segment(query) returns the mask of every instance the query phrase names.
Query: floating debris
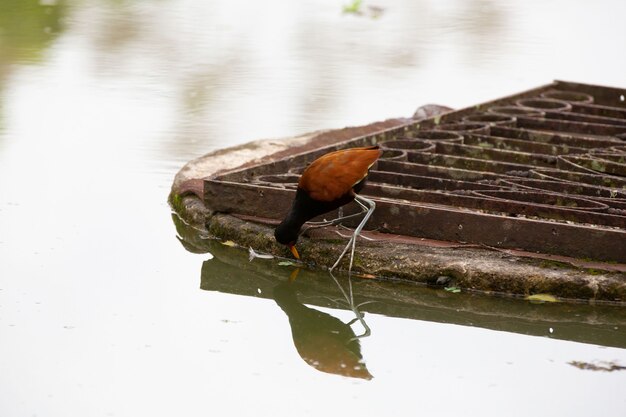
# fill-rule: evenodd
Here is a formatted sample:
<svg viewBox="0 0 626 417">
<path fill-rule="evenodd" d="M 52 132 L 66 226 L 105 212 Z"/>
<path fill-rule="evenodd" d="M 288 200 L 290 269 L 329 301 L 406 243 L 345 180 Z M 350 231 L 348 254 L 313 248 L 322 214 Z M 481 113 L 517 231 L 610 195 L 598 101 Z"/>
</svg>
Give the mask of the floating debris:
<svg viewBox="0 0 626 417">
<path fill-rule="evenodd" d="M 619 365 L 613 362 L 604 361 L 595 363 L 592 363 L 580 361 L 571 361 L 567 363 L 582 370 L 600 371 L 607 372 L 626 370 L 626 366 Z"/>
<path fill-rule="evenodd" d="M 273 255 L 269 254 L 259 253 L 253 250 L 252 247 L 249 247 L 249 261 L 251 261 L 256 258 L 265 259 L 273 259 L 274 257 Z"/>
<path fill-rule="evenodd" d="M 525 296 L 525 300 L 542 303 L 547 302 L 558 302 L 558 299 L 554 296 L 550 294 L 534 294 L 526 297 Z"/>
<path fill-rule="evenodd" d="M 442 275 L 438 277 L 436 281 L 436 285 L 443 286 L 447 285 L 448 284 L 452 281 L 452 277 L 446 275 Z"/>
</svg>

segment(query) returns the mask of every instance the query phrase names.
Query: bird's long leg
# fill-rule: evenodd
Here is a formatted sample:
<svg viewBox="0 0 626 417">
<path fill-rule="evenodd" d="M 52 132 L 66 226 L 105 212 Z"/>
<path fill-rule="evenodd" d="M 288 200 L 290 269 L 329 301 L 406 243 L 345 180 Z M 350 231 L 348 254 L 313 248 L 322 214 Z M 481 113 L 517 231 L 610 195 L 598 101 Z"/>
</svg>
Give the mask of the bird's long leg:
<svg viewBox="0 0 626 417">
<path fill-rule="evenodd" d="M 351 214 L 352 215 L 341 216 L 335 219 L 329 221 L 315 222 L 308 222 L 306 227 L 300 231 L 299 236 L 312 229 L 330 226 L 339 224 L 345 220 L 360 216 L 367 211 L 367 207 L 360 202 L 355 200 L 361 207 L 361 211 L 357 213 Z"/>
<path fill-rule="evenodd" d="M 359 205 L 362 210 L 357 213 L 352 214 L 344 216 L 340 216 L 332 220 L 327 221 L 315 222 L 309 222 L 306 224 L 310 226 L 307 229 L 328 226 L 338 224 L 347 219 L 353 218 L 361 215 L 369 209 L 361 203 L 355 200 Z"/>
<path fill-rule="evenodd" d="M 357 320 L 359 321 L 364 329 L 364 333 L 355 337 L 354 339 L 358 339 L 370 336 L 371 335 L 371 331 L 369 327 L 365 321 L 363 315 L 354 304 L 352 296 L 352 292 L 351 283 L 350 284 L 350 295 L 347 294 L 339 282 L 335 277 L 331 271 L 329 272 L 332 278 L 339 288 L 342 294 L 348 303 L 350 308 L 355 315 L 356 318 L 349 323 L 350 326 Z"/>
<path fill-rule="evenodd" d="M 376 207 L 376 203 L 372 200 L 366 198 L 355 194 L 355 200 L 364 206 L 365 205 L 361 203 L 366 203 L 369 207 L 363 219 L 359 225 L 355 230 L 353 236 L 352 243 L 352 247 L 349 268 L 349 275 L 350 275 L 353 262 L 354 255 L 356 243 L 357 238 L 365 225 L 373 213 Z"/>
<path fill-rule="evenodd" d="M 366 204 L 369 206 L 365 215 L 360 223 L 356 229 L 355 229 L 351 238 L 339 257 L 330 269 L 331 273 L 339 263 L 350 247 L 351 247 L 351 253 L 349 267 L 349 275 L 350 275 L 353 262 L 355 248 L 356 244 L 356 240 L 361 231 L 371 216 L 375 209 L 376 205 L 374 201 L 359 195 L 355 193 L 355 201 L 356 201 L 363 206 Z"/>
<path fill-rule="evenodd" d="M 315 222 L 308 222 L 305 231 L 315 228 L 330 226 L 334 225 L 339 224 L 344 220 L 360 216 L 366 211 L 364 210 L 357 213 L 341 217 L 336 218 L 332 220 L 327 221 Z"/>
<path fill-rule="evenodd" d="M 349 238 L 353 231 L 353 229 L 351 229 L 348 227 L 341 224 L 339 224 L 338 227 L 340 227 L 346 230 L 350 231 L 350 235 L 345 235 L 341 234 L 339 230 L 335 230 L 335 233 L 341 237 L 344 238 Z M 376 239 L 360 234 L 360 236 L 359 237 L 368 241 L 376 241 Z"/>
</svg>

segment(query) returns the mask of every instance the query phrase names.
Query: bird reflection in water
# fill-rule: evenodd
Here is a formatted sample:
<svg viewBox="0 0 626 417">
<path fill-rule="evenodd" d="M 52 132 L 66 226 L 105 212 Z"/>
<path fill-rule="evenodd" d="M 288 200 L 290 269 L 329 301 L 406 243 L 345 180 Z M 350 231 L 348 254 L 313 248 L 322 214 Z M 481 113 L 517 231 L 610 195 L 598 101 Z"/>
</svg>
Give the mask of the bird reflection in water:
<svg viewBox="0 0 626 417">
<path fill-rule="evenodd" d="M 374 378 L 369 372 L 362 357 L 360 342 L 360 338 L 369 336 L 370 332 L 360 312 L 355 308 L 351 298 L 346 293 L 335 278 L 331 275 L 340 288 L 342 293 L 357 317 L 347 324 L 329 314 L 306 306 L 298 300 L 293 283 L 298 270 L 295 270 L 289 282 L 281 283 L 274 288 L 273 292 L 274 300 L 288 316 L 294 344 L 299 354 L 305 362 L 319 371 L 368 380 Z M 350 326 L 358 320 L 364 326 L 365 332 L 358 337 Z"/>
</svg>

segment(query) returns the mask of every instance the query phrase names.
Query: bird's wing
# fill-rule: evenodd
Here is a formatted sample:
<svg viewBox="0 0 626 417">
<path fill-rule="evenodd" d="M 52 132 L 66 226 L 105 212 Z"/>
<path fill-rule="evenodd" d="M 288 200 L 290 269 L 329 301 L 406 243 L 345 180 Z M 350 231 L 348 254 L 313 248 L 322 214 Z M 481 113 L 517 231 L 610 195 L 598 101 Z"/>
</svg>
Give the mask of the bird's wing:
<svg viewBox="0 0 626 417">
<path fill-rule="evenodd" d="M 383 152 L 377 147 L 366 147 L 364 148 L 354 148 L 332 152 L 317 159 L 305 170 L 299 181 L 299 187 L 307 191 L 311 198 L 320 201 L 332 201 L 339 198 L 350 191 L 355 185 L 367 176 L 368 170 L 376 161 Z"/>
</svg>

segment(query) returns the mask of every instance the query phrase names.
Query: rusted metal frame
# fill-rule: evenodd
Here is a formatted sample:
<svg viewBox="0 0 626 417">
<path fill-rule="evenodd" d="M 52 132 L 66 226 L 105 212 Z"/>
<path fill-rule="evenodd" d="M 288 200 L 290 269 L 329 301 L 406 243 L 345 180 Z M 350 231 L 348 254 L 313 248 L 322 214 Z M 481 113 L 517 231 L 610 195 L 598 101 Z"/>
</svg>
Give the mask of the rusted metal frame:
<svg viewBox="0 0 626 417">
<path fill-rule="evenodd" d="M 462 117 L 464 118 L 461 120 L 466 123 L 483 123 L 490 126 L 495 125 L 502 126 L 515 127 L 516 123 L 516 116 L 510 115 L 496 114 L 488 111 L 488 112 L 481 111 L 481 112 Z M 497 105 L 488 109 L 497 108 Z"/>
<path fill-rule="evenodd" d="M 509 187 L 518 187 L 535 189 L 539 189 L 552 192 L 559 192 L 584 196 L 587 198 L 601 198 L 614 200 L 615 202 L 626 201 L 626 192 L 599 186 L 588 185 L 581 183 L 575 183 L 567 181 L 534 179 L 532 178 L 504 178 L 498 181 Z"/>
<path fill-rule="evenodd" d="M 608 117 L 617 119 L 626 120 L 626 108 L 620 108 L 600 105 L 594 104 L 590 104 L 572 103 L 572 111 L 576 113 L 588 114 L 588 115 Z"/>
<path fill-rule="evenodd" d="M 571 146 L 583 148 L 588 148 L 607 147 L 619 145 L 625 143 L 621 139 L 606 137 L 602 138 L 589 136 L 586 137 L 580 134 L 570 135 L 566 133 L 550 133 L 543 131 L 526 128 L 525 129 L 494 126 L 490 128 L 490 136 L 500 137 L 550 144 L 566 146 Z"/>
<path fill-rule="evenodd" d="M 540 190 L 519 190 L 503 188 L 499 190 L 489 189 L 473 191 L 472 194 L 487 198 L 491 198 L 511 202 L 517 203 L 521 202 L 539 206 L 546 206 L 555 209 L 562 209 L 587 212 L 599 213 L 606 212 L 609 207 L 602 203 L 589 199 L 584 196 L 570 195 L 562 193 L 557 193 Z"/>
<path fill-rule="evenodd" d="M 471 243 L 476 243 L 505 248 L 520 248 L 530 251 L 559 254 L 567 256 L 626 262 L 626 231 L 618 229 L 591 228 L 582 226 L 538 220 L 517 218 L 513 219 L 504 216 L 460 210 L 447 207 L 433 207 L 411 204 L 404 202 L 388 202 L 376 199 L 378 216 L 374 216 L 368 226 L 375 228 L 382 227 L 389 232 L 443 240 L 452 240 Z M 378 219 L 393 219 L 393 222 L 381 224 Z"/>
<path fill-rule="evenodd" d="M 380 143 L 381 148 L 391 150 L 396 150 L 416 152 L 434 152 L 436 147 L 435 143 L 431 141 L 420 140 L 418 139 L 405 138 L 401 139 L 395 139 L 383 142 Z"/>
<path fill-rule="evenodd" d="M 557 169 L 541 168 L 533 169 L 529 172 L 529 178 L 546 179 L 569 181 L 575 183 L 581 183 L 615 189 L 621 189 L 626 190 L 626 180 L 619 177 L 594 174 Z"/>
<path fill-rule="evenodd" d="M 246 215 L 252 215 L 274 219 L 279 219 L 284 216 L 290 206 L 295 194 L 295 190 L 252 184 L 245 184 L 215 179 L 208 179 L 204 181 L 204 199 L 209 209 L 214 212 L 227 213 L 234 213 Z"/>
<path fill-rule="evenodd" d="M 604 160 L 616 163 L 622 165 L 626 164 L 626 152 L 613 151 L 610 149 L 603 150 L 605 151 L 599 150 L 593 150 L 588 153 L 588 157 L 600 160 Z"/>
<path fill-rule="evenodd" d="M 512 181 L 510 183 L 513 188 L 520 190 L 531 190 L 548 192 L 562 194 L 567 196 L 571 195 L 581 197 L 593 201 L 601 203 L 609 207 L 606 211 L 609 214 L 624 216 L 626 216 L 626 199 L 623 199 L 607 197 L 592 196 L 583 194 L 578 194 L 575 192 L 568 192 L 566 187 L 561 187 L 559 190 L 556 185 L 553 189 L 548 186 L 537 184 L 533 186 L 518 184 Z M 562 182 L 549 181 L 544 181 L 548 183 L 563 184 L 566 184 Z M 502 183 L 509 183 L 507 181 Z"/>
<path fill-rule="evenodd" d="M 502 178 L 497 180 L 492 185 L 484 182 L 474 182 L 428 176 L 374 170 L 370 172 L 369 183 L 374 183 L 418 189 L 458 192 L 474 190 L 494 190 L 503 189 L 514 190 L 518 187 L 522 189 L 541 191 L 551 194 L 560 194 L 566 196 L 582 197 L 586 200 L 595 201 L 620 210 L 626 209 L 626 193 L 602 187 L 586 186 L 582 184 L 571 183 L 566 181 L 552 181 L 511 177 Z M 613 221 L 612 225 L 621 225 L 621 222 Z M 615 198 L 622 195 L 625 199 Z M 615 212 L 610 214 L 619 214 Z M 622 215 L 626 213 L 618 213 Z"/>
<path fill-rule="evenodd" d="M 528 129 L 535 129 L 549 131 L 589 134 L 596 135 L 611 136 L 626 133 L 626 126 L 619 126 L 596 123 L 590 123 L 541 118 L 536 118 L 518 117 L 518 127 Z"/>
<path fill-rule="evenodd" d="M 609 175 L 620 177 L 626 179 L 626 164 L 617 163 L 607 160 L 584 155 L 563 155 L 557 157 L 557 167 L 562 169 L 566 168 L 570 170 L 591 173 L 595 173 L 600 172 Z"/>
<path fill-rule="evenodd" d="M 609 261 L 626 262 L 626 231 L 620 229 L 592 228 L 571 224 L 522 218 L 513 218 L 485 213 L 479 213 L 471 210 L 409 202 L 400 200 L 373 197 L 377 204 L 377 209 L 367 225 L 367 229 L 380 229 L 393 233 L 443 240 L 451 240 L 507 248 L 519 248 L 524 250 Z M 234 212 L 273 219 L 282 219 L 289 206 L 296 191 L 215 180 L 205 180 L 205 200 L 211 202 L 210 209 L 221 212 Z M 334 213 L 329 213 L 327 218 L 332 218 Z"/>
<path fill-rule="evenodd" d="M 588 185 L 561 180 L 546 180 L 506 176 L 486 183 L 484 179 L 479 182 L 475 182 L 453 179 L 443 178 L 439 176 L 415 175 L 408 173 L 401 173 L 393 170 L 394 166 L 405 166 L 409 164 L 392 164 L 391 171 L 372 170 L 368 181 L 376 183 L 385 183 L 391 185 L 409 187 L 415 189 L 427 189 L 447 191 L 468 190 L 503 189 L 513 189 L 517 188 L 538 190 L 552 193 L 577 195 L 591 200 L 598 201 L 611 207 L 621 209 L 626 209 L 626 192 L 604 187 Z"/>
<path fill-rule="evenodd" d="M 427 153 L 407 152 L 407 158 L 409 162 L 414 162 L 424 164 L 431 164 L 464 169 L 472 171 L 486 171 L 500 174 L 504 174 L 521 171 L 527 171 L 535 167 L 532 165 L 514 163 L 494 161 L 490 160 L 451 155 Z"/>
<path fill-rule="evenodd" d="M 368 183 L 363 193 L 370 196 L 398 199 L 414 202 L 436 204 L 485 210 L 504 213 L 512 213 L 538 217 L 555 218 L 583 223 L 602 224 L 615 227 L 623 227 L 626 222 L 626 218 L 559 207 L 553 207 L 520 201 L 516 201 L 468 195 L 462 195 L 424 190 L 414 190 L 380 184 Z M 293 196 L 295 191 L 271 187 L 248 184 L 238 184 L 225 181 L 210 180 L 205 182 L 205 200 L 212 202 L 210 209 L 221 212 L 235 212 L 239 214 L 256 215 L 263 217 L 278 218 L 288 210 L 291 200 L 281 201 L 286 195 Z M 276 215 L 277 208 L 284 213 Z"/>
<path fill-rule="evenodd" d="M 553 84 L 553 88 L 560 90 L 578 92 L 582 92 L 593 96 L 595 105 L 596 104 L 613 107 L 626 108 L 626 102 L 622 101 L 620 97 L 626 95 L 626 89 L 607 86 L 594 85 L 567 81 L 560 80 L 556 80 Z"/>
<path fill-rule="evenodd" d="M 368 183 L 364 190 L 364 194 L 371 196 L 403 200 L 418 203 L 434 204 L 453 207 L 461 207 L 469 209 L 487 211 L 512 216 L 522 216 L 580 223 L 592 224 L 600 226 L 626 228 L 626 217 L 618 215 L 608 214 L 585 210 L 545 204 L 538 204 L 522 199 L 523 193 L 519 193 L 520 201 L 479 195 L 480 191 L 463 193 L 447 192 L 441 192 L 429 190 L 417 190 L 381 184 Z M 551 193 L 542 193 L 547 196 Z"/>
<path fill-rule="evenodd" d="M 491 107 L 502 105 L 507 105 L 519 99 L 534 97 L 539 96 L 542 92 L 557 88 L 559 84 L 555 81 L 523 92 L 510 95 L 466 108 L 461 109 L 446 113 L 426 120 L 420 121 L 418 129 L 432 129 L 441 124 L 460 121 L 463 117 L 478 112 L 486 110 Z"/>
<path fill-rule="evenodd" d="M 442 154 L 457 156 L 465 156 L 478 159 L 494 160 L 500 162 L 512 163 L 526 165 L 550 167 L 556 166 L 556 157 L 551 155 L 538 153 L 532 153 L 502 149 L 491 149 L 483 147 L 464 144 L 449 143 L 443 142 L 436 142 L 436 152 Z"/>
<path fill-rule="evenodd" d="M 622 199 L 620 200 L 611 198 L 603 197 L 594 197 L 593 200 L 607 205 L 609 208 L 606 212 L 610 214 L 622 216 L 626 216 L 626 200 Z"/>
<path fill-rule="evenodd" d="M 432 142 L 442 141 L 458 143 L 463 143 L 463 136 L 458 133 L 439 130 L 434 130 L 426 129 L 424 130 L 415 130 L 411 131 L 405 136 L 397 138 L 403 140 L 424 140 Z"/>
<path fill-rule="evenodd" d="M 504 189 L 513 190 L 518 187 L 523 189 L 541 191 L 551 194 L 560 194 L 566 196 L 582 197 L 586 200 L 595 201 L 617 209 L 626 209 L 626 199 L 620 199 L 615 197 L 622 196 L 626 198 L 626 194 L 615 190 L 602 187 L 596 187 L 562 181 L 550 181 L 510 177 L 499 179 L 493 185 L 482 182 L 473 182 L 418 175 L 404 174 L 395 172 L 371 171 L 369 179 L 370 183 L 388 184 L 388 185 L 430 190 L 447 191 L 493 190 Z M 621 225 L 621 222 L 612 222 L 611 225 Z M 525 184 L 532 183 L 532 187 Z"/>
<path fill-rule="evenodd" d="M 540 166 L 536 161 L 517 164 L 478 158 L 458 157 L 459 153 L 472 151 L 468 145 L 438 144 L 438 153 L 424 153 L 409 151 L 387 152 L 384 157 L 405 159 L 409 161 L 380 159 L 371 178 L 376 179 L 376 174 L 390 182 L 393 174 L 398 177 L 392 182 L 402 187 L 372 183 L 365 189 L 364 193 L 377 194 L 381 204 L 370 224 L 383 223 L 382 229 L 408 235 L 416 235 L 398 225 L 397 212 L 403 210 L 392 206 L 413 205 L 432 210 L 452 209 L 456 216 L 460 211 L 476 221 L 487 214 L 461 208 L 440 207 L 439 204 L 485 210 L 508 214 L 541 217 L 625 228 L 624 203 L 607 197 L 588 198 L 611 207 L 598 206 L 610 214 L 594 213 L 592 207 L 572 209 L 533 202 L 533 198 L 524 201 L 531 193 L 496 194 L 476 195 L 473 190 L 482 188 L 486 190 L 506 184 L 496 181 L 530 176 L 559 182 L 576 181 L 603 187 L 626 187 L 626 178 L 597 175 L 597 171 L 583 167 L 569 167 L 583 172 L 562 171 Z M 273 163 L 242 170 L 205 182 L 205 196 L 208 206 L 217 211 L 232 211 L 242 214 L 261 216 L 270 207 L 267 217 L 275 218 L 277 209 L 281 212 L 278 218 L 289 208 L 295 187 L 294 176 L 280 175 L 289 172 L 296 172 L 320 155 L 341 148 L 374 144 L 404 137 L 416 136 L 416 132 L 437 127 L 440 123 L 457 122 L 464 117 L 500 104 L 509 104 L 525 97 L 536 97 L 550 89 L 569 90 L 573 83 L 556 83 L 417 123 L 413 123 L 364 136 L 332 146 L 301 154 Z M 592 161 L 613 162 L 621 170 L 620 149 L 626 142 L 608 137 L 599 138 L 595 135 L 626 135 L 626 127 L 562 119 L 601 120 L 587 115 L 605 117 L 622 116 L 621 108 L 615 108 L 616 94 L 624 90 L 587 86 L 582 90 L 594 96 L 595 104 L 581 104 L 572 102 L 572 108 L 583 114 L 566 113 L 565 117 L 549 114 L 544 119 L 533 116 L 517 116 L 518 127 L 485 126 L 480 129 L 493 139 L 526 141 L 531 144 L 549 146 L 576 147 L 583 150 L 612 147 L 605 152 L 594 150 L 589 157 Z M 578 253 L 598 259 L 619 260 L 616 251 L 626 252 L 623 230 L 578 225 L 580 230 L 587 230 L 576 240 L 561 241 L 559 252 L 551 252 L 550 245 L 537 249 L 543 252 L 572 255 Z M 605 241 L 599 235 L 594 238 L 606 248 L 605 255 L 599 254 L 587 238 L 586 233 L 608 233 L 613 237 Z M 513 158 L 515 154 L 494 150 L 482 152 L 473 156 Z M 461 240 L 453 229 L 447 236 L 435 237 L 444 227 L 423 236 L 451 240 Z M 451 192 L 411 189 L 414 185 L 457 189 Z M 562 229 L 571 232 L 567 223 L 549 222 L 555 234 Z M 520 221 L 539 220 L 495 215 L 519 227 Z M 561 161 L 574 160 L 562 151 Z M 267 186 L 249 184 L 259 180 L 266 181 Z M 503 235 L 503 239 L 511 241 L 521 237 Z M 526 242 L 525 250 L 534 250 L 532 242 Z M 410 179 L 408 174 L 424 175 L 418 179 Z M 477 238 L 477 233 L 472 242 L 489 244 Z M 386 225 L 385 220 L 393 219 L 395 225 Z M 384 217 L 385 206 L 392 216 Z M 538 197 L 551 193 L 542 192 L 534 194 Z M 395 202 L 380 197 L 389 195 Z M 409 201 L 418 195 L 418 202 Z M 404 215 L 399 223 L 407 221 Z M 510 198 L 493 198 L 498 195 Z"/>
<path fill-rule="evenodd" d="M 314 150 L 293 155 L 268 163 L 260 164 L 252 167 L 248 167 L 219 176 L 218 178 L 226 181 L 239 182 L 250 182 L 260 176 L 288 172 L 291 167 L 298 166 L 305 166 L 320 156 L 332 151 L 353 147 L 374 145 L 379 142 L 390 140 L 405 133 L 412 128 L 414 124 L 410 123 L 405 125 L 388 129 L 362 136 L 346 141 Z"/>
<path fill-rule="evenodd" d="M 546 98 L 559 100 L 571 103 L 593 103 L 594 99 L 591 95 L 578 91 L 567 91 L 556 89 L 552 89 L 541 94 L 541 98 Z"/>
<path fill-rule="evenodd" d="M 626 120 L 624 119 L 613 118 L 604 116 L 588 115 L 589 114 L 577 113 L 572 111 L 566 112 L 560 112 L 544 111 L 546 118 L 553 119 L 586 123 L 594 123 L 601 124 L 622 126 L 626 126 Z"/>
<path fill-rule="evenodd" d="M 473 122 L 459 121 L 452 121 L 442 124 L 438 125 L 435 129 L 444 132 L 459 134 L 461 135 L 469 133 L 480 134 L 489 134 L 490 126 L 488 123 Z"/>
<path fill-rule="evenodd" d="M 475 181 L 494 181 L 500 178 L 509 176 L 490 172 L 463 169 L 445 166 L 429 165 L 406 161 L 395 161 L 379 160 L 374 169 L 383 171 L 428 176 L 438 176 L 443 178 L 452 180 Z"/>
<path fill-rule="evenodd" d="M 542 143 L 534 141 L 506 138 L 489 135 L 465 134 L 464 144 L 468 145 L 486 147 L 492 146 L 495 149 L 509 150 L 521 152 L 551 155 L 557 155 L 575 153 L 583 153 L 587 152 L 587 148 L 563 145 L 556 144 Z"/>
<path fill-rule="evenodd" d="M 236 183 L 249 183 L 259 177 L 284 172 L 288 172 L 289 168 L 294 164 L 287 159 L 283 159 L 269 163 L 262 164 L 251 167 L 244 168 L 217 176 L 220 180 L 233 182 Z"/>
<path fill-rule="evenodd" d="M 452 179 L 443 178 L 435 176 L 414 175 L 395 172 L 372 170 L 368 178 L 368 182 L 373 183 L 378 183 L 404 187 L 409 187 L 413 189 L 423 189 L 447 191 L 472 190 L 498 189 L 502 188 L 502 186 Z M 510 188 L 509 184 L 503 187 Z"/>
</svg>

